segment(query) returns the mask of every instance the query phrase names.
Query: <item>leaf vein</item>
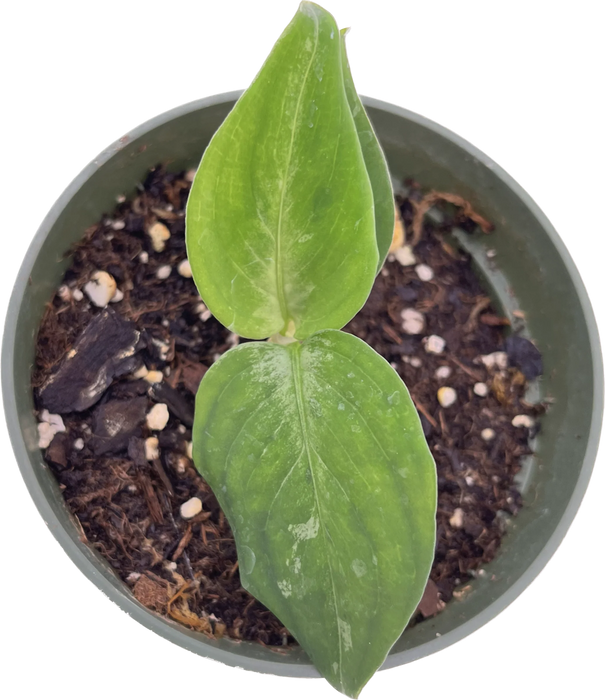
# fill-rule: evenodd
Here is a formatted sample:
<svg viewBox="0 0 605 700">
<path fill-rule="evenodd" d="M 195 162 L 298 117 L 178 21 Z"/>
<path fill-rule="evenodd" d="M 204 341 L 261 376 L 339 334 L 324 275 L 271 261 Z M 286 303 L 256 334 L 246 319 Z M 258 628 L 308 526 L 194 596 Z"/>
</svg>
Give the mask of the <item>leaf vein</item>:
<svg viewBox="0 0 605 700">
<path fill-rule="evenodd" d="M 327 389 L 331 390 L 333 392 L 350 406 L 355 414 L 359 417 L 366 427 L 369 433 L 389 464 L 391 466 L 391 459 L 385 451 L 380 441 L 370 427 L 362 414 L 354 404 L 330 384 L 324 380 Z M 312 373 L 317 377 L 316 373 Z"/>
<path fill-rule="evenodd" d="M 281 386 L 279 386 L 274 390 L 260 402 L 252 412 L 246 419 L 241 426 L 237 434 L 233 440 L 225 459 L 225 468 L 228 469 L 232 451 L 246 426 L 265 405 L 269 401 L 281 390 Z"/>
<path fill-rule="evenodd" d="M 292 353 L 292 364 L 296 399 L 302 435 L 310 470 L 315 501 L 318 513 L 319 525 L 326 544 L 326 556 L 331 583 L 334 612 L 339 645 L 339 674 L 341 687 L 344 687 L 342 673 L 342 633 L 332 565 L 327 544 L 328 537 L 324 522 L 322 510 L 317 488 L 310 451 L 310 441 L 308 433 L 306 413 L 303 400 L 302 377 L 300 362 L 300 348 L 296 348 Z"/>
<path fill-rule="evenodd" d="M 317 451 L 313 448 L 315 454 L 319 461 L 323 466 L 325 470 L 334 480 L 352 507 L 362 530 L 366 533 L 368 542 L 373 556 L 377 561 L 376 553 L 371 539 L 357 507 L 353 502 L 339 480 L 331 469 L 327 465 Z M 375 604 L 372 613 L 373 614 L 377 611 L 380 599 L 380 588 L 378 580 L 378 568 L 376 568 L 376 588 L 375 586 L 376 595 Z"/>
<path fill-rule="evenodd" d="M 288 479 L 291 475 L 297 465 L 300 461 L 306 450 L 303 449 L 282 481 L 269 507 L 266 518 L 264 527 L 266 530 L 271 514 L 272 510 L 283 487 Z"/>
<path fill-rule="evenodd" d="M 288 184 L 289 174 L 291 166 L 296 129 L 296 125 L 298 121 L 303 94 L 317 50 L 319 39 L 319 25 L 318 18 L 314 15 L 315 28 L 314 47 L 305 72 L 296 105 L 293 122 L 285 169 L 281 185 L 280 201 L 277 225 L 276 238 L 276 259 L 275 263 L 276 269 L 276 282 L 280 308 L 282 313 L 284 324 L 288 322 L 288 315 L 285 298 L 283 274 L 283 267 L 281 259 L 281 243 L 285 195 Z"/>
</svg>

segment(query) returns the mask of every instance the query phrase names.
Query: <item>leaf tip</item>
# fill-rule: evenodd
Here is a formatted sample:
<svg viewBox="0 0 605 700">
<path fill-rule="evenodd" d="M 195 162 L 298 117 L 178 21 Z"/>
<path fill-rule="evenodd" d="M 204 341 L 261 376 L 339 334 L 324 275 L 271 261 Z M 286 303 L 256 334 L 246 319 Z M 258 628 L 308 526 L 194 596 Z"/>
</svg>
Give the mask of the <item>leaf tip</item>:
<svg viewBox="0 0 605 700">
<path fill-rule="evenodd" d="M 336 23 L 334 18 L 326 9 L 315 3 L 308 0 L 304 0 L 299 4 L 298 12 L 307 15 L 317 21 L 321 19 L 328 19 L 335 25 Z"/>
</svg>

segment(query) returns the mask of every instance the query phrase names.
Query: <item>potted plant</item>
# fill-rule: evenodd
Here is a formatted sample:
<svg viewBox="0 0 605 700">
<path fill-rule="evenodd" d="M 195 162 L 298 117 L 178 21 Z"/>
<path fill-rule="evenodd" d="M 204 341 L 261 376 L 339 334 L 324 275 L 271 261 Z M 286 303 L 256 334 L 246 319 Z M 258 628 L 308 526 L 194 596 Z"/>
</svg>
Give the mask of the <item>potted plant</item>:
<svg viewBox="0 0 605 700">
<path fill-rule="evenodd" d="M 467 623 L 457 624 L 457 610 L 399 640 L 385 663 L 388 669 L 437 653 L 487 624 L 520 596 L 548 563 L 572 523 L 586 491 L 598 447 L 601 408 L 600 373 L 587 373 L 581 387 L 573 366 L 595 367 L 598 360 L 598 335 L 593 313 L 574 265 L 555 229 L 519 184 L 508 174 L 494 169 L 493 162 L 479 150 L 431 122 L 397 106 L 367 98 L 363 100 L 371 115 L 394 176 L 402 179 L 412 171 L 430 172 L 430 186 L 457 191 L 480 202 L 502 233 L 495 243 L 500 264 L 528 313 L 531 331 L 543 347 L 553 347 L 551 361 L 564 369 L 557 375 L 547 378 L 557 399 L 544 427 L 557 434 L 559 426 L 576 422 L 581 440 L 556 447 L 546 439 L 538 452 L 549 465 L 549 474 L 541 481 L 537 473 L 531 487 L 536 489 L 536 504 L 546 499 L 537 520 L 531 512 L 522 513 L 504 551 L 494 565 L 495 584 L 487 586 L 478 585 L 473 597 L 463 603 Z M 291 667 L 291 659 L 279 660 L 267 653 L 231 646 L 227 640 L 212 645 L 170 625 L 143 610 L 81 542 L 32 441 L 31 399 L 26 391 L 29 357 L 14 350 L 29 347 L 43 306 L 62 270 L 43 268 L 49 252 L 62 252 L 80 231 L 91 223 L 87 200 L 99 195 L 99 214 L 107 209 L 110 199 L 100 181 L 114 183 L 114 192 L 129 188 L 145 168 L 169 157 L 186 159 L 191 166 L 231 108 L 236 94 L 225 93 L 203 99 L 203 123 L 201 129 L 196 102 L 186 104 L 134 129 L 118 153 L 104 151 L 68 185 L 31 242 L 13 286 L 6 318 L 3 373 L 7 425 L 12 448 L 30 496 L 67 555 L 92 583 L 124 611 L 167 640 L 220 663 L 278 676 L 317 677 L 317 672 L 306 663 Z M 584 319 L 584 325 L 573 343 L 561 337 L 560 313 L 570 320 Z M 559 325 L 553 323 L 543 299 L 556 293 L 561 301 L 557 309 Z M 537 286 L 531 274 L 538 254 L 544 281 Z M 192 157 L 189 138 L 198 139 L 198 152 Z M 38 308 L 38 314 L 26 315 L 15 309 Z M 553 474 L 564 481 L 553 493 Z M 579 466 L 572 475 L 567 467 L 570 461 Z M 438 159 L 428 157 L 438 143 Z M 30 276 L 38 282 L 31 289 L 26 282 Z M 548 279 L 557 280 L 558 287 L 548 285 Z M 470 151 L 475 161 L 464 159 Z M 526 255 L 519 259 L 519 246 Z"/>
</svg>

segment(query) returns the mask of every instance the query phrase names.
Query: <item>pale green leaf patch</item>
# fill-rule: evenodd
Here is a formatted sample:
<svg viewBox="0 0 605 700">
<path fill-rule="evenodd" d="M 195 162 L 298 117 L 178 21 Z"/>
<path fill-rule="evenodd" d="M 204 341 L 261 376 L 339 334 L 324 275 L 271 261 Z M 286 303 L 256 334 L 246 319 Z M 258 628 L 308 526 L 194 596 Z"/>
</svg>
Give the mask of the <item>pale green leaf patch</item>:
<svg viewBox="0 0 605 700">
<path fill-rule="evenodd" d="M 206 374 L 198 392 L 193 440 L 195 463 L 215 493 L 231 525 L 237 545 L 242 584 L 277 615 L 305 649 L 320 672 L 340 691 L 355 698 L 403 631 L 422 595 L 432 562 L 435 537 L 436 480 L 434 462 L 427 447 L 416 410 L 403 383 L 389 364 L 361 340 L 343 332 L 326 330 L 292 344 L 248 343 L 228 351 Z"/>
<path fill-rule="evenodd" d="M 388 194 L 375 192 L 375 145 L 366 136 L 366 127 L 359 134 L 352 113 L 345 83 L 342 46 L 338 27 L 330 14 L 313 3 L 303 2 L 255 79 L 237 103 L 206 149 L 190 194 L 186 222 L 188 255 L 196 284 L 207 306 L 222 323 L 241 336 L 258 339 L 280 334 L 302 339 L 323 328 L 341 328 L 358 312 L 369 294 L 378 264 L 374 202 Z M 364 149 L 374 148 L 369 176 L 364 157 Z"/>
</svg>

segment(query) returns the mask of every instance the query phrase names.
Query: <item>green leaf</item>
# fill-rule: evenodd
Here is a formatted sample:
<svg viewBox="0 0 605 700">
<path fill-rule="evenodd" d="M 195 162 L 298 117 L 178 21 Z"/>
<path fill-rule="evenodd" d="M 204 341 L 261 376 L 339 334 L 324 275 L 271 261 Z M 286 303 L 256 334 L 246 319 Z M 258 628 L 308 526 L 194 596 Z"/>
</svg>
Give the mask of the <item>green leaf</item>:
<svg viewBox="0 0 605 700">
<path fill-rule="evenodd" d="M 391 179 L 383 151 L 377 139 L 371 123 L 355 87 L 351 73 L 347 55 L 345 38 L 348 30 L 344 28 L 341 33 L 342 62 L 345 87 L 348 101 L 356 127 L 368 174 L 370 178 L 374 199 L 376 236 L 379 255 L 378 272 L 383 265 L 392 242 L 395 217 L 394 202 Z"/>
<path fill-rule="evenodd" d="M 303 2 L 255 79 L 237 103 L 206 149 L 188 201 L 186 225 L 188 255 L 200 294 L 214 315 L 225 325 L 242 336 L 260 339 L 279 333 L 302 339 L 320 329 L 342 327 L 359 311 L 370 291 L 378 262 L 372 189 L 344 85 L 339 31 L 332 15 L 313 3 Z"/>
<path fill-rule="evenodd" d="M 340 331 L 322 331 L 302 342 L 281 346 L 270 343 L 247 343 L 227 352 L 205 375 L 197 396 L 193 441 L 195 463 L 214 491 L 232 527 L 238 551 L 242 584 L 282 620 L 329 682 L 345 694 L 356 697 L 400 635 L 421 598 L 432 562 L 435 537 L 436 474 L 416 410 L 403 383 L 390 365 L 361 340 Z"/>
</svg>

